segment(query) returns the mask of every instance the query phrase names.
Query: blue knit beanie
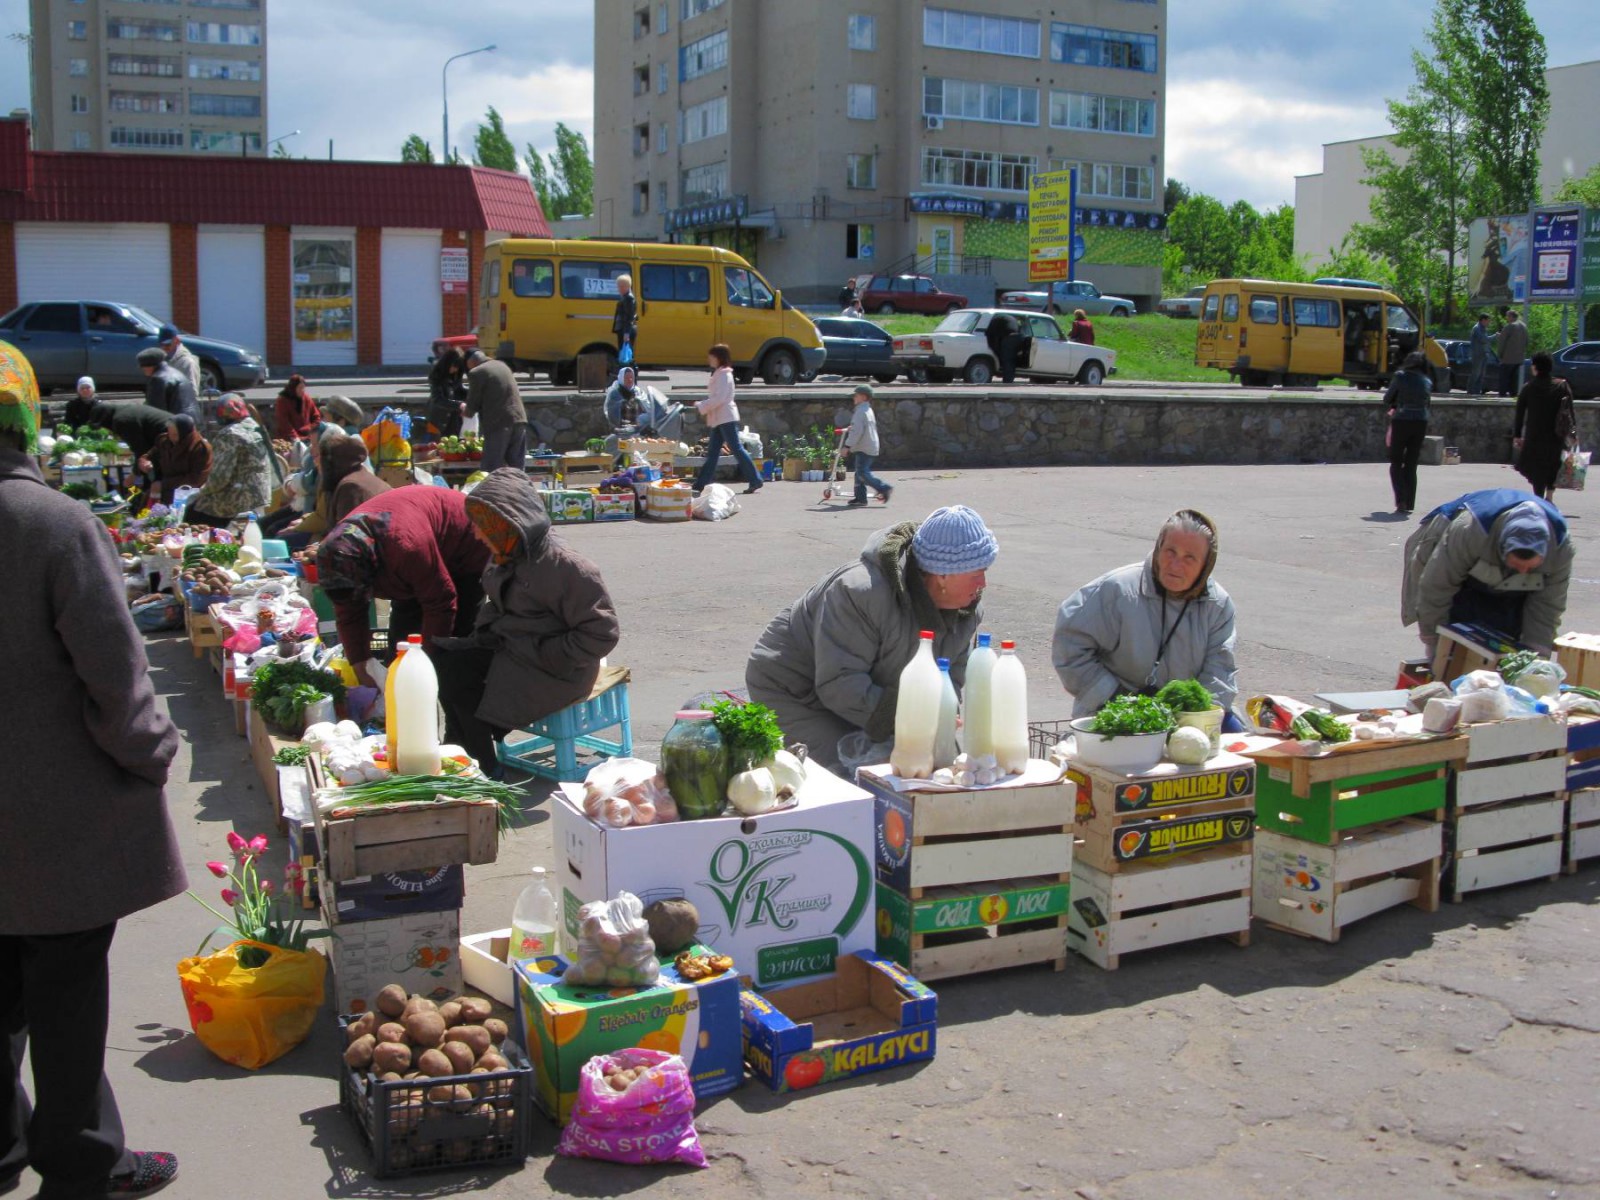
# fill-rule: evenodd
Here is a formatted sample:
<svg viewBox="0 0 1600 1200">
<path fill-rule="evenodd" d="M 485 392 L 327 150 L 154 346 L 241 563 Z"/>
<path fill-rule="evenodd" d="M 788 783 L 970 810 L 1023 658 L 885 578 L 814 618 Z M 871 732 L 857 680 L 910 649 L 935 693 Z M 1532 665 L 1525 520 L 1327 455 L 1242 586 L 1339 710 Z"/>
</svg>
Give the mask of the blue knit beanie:
<svg viewBox="0 0 1600 1200">
<path fill-rule="evenodd" d="M 966 506 L 956 505 L 938 509 L 922 522 L 914 536 L 912 549 L 920 569 L 937 575 L 955 575 L 984 570 L 992 566 L 998 554 L 998 541 L 977 513 Z"/>
</svg>

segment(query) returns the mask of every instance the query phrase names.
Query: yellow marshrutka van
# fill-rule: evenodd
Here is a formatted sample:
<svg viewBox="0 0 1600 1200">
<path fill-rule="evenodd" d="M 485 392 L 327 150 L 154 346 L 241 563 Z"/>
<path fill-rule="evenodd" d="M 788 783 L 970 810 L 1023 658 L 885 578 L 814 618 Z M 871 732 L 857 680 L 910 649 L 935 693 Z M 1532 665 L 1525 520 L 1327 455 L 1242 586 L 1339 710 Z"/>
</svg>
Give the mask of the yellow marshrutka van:
<svg viewBox="0 0 1600 1200">
<path fill-rule="evenodd" d="M 617 351 L 612 325 L 619 275 L 630 274 L 639 306 L 635 360 L 640 366 L 705 368 L 708 348 L 718 342 L 730 346 L 736 375 L 742 383 L 759 373 L 766 383 L 785 385 L 821 367 L 827 353 L 811 319 L 785 304 L 781 296 L 739 255 L 718 247 L 665 244 L 539 239 L 506 239 L 486 247 L 477 334 L 480 345 L 517 370 L 548 370 L 556 383 L 574 383 L 579 353 Z"/>
<path fill-rule="evenodd" d="M 1412 350 L 1422 349 L 1432 369 L 1436 395 L 1449 391 L 1449 372 L 1445 352 L 1423 329 L 1416 315 L 1394 294 L 1377 288 L 1293 283 L 1245 279 L 1218 279 L 1206 286 L 1200 313 L 1195 359 L 1197 366 L 1221 368 L 1247 386 L 1307 386 L 1326 379 L 1343 378 L 1364 389 L 1385 386 Z"/>
</svg>

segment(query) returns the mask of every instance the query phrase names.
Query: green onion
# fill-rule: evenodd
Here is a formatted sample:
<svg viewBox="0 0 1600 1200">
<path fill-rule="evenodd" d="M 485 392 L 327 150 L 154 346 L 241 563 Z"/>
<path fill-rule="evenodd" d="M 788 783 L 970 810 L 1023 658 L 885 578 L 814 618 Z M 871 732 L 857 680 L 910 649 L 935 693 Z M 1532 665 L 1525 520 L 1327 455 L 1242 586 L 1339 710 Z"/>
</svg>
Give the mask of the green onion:
<svg viewBox="0 0 1600 1200">
<path fill-rule="evenodd" d="M 521 799 L 525 789 L 479 776 L 471 777 L 444 775 L 395 775 L 387 778 L 363 783 L 341 789 L 338 794 L 338 806 L 367 807 L 409 803 L 433 803 L 449 800 L 494 800 L 497 805 L 497 827 L 502 836 L 510 832 L 514 818 L 521 812 Z"/>
</svg>

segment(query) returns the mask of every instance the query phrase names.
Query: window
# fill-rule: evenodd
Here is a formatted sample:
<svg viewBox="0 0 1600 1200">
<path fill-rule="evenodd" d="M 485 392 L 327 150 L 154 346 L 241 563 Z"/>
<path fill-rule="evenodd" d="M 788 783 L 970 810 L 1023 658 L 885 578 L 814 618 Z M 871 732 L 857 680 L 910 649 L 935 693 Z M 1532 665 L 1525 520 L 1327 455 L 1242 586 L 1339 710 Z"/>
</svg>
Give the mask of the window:
<svg viewBox="0 0 1600 1200">
<path fill-rule="evenodd" d="M 666 64 L 662 63 L 656 68 L 657 84 L 657 93 L 664 95 L 668 89 L 670 72 Z"/>
<path fill-rule="evenodd" d="M 221 8 L 256 11 L 260 9 L 262 0 L 190 0 L 193 5 L 199 7 Z M 176 2 L 176 0 L 160 0 L 160 2 Z"/>
<path fill-rule="evenodd" d="M 868 224 L 847 224 L 846 229 L 846 257 L 850 259 L 870 260 L 874 258 L 875 246 L 875 226 Z"/>
<path fill-rule="evenodd" d="M 178 77 L 180 73 L 180 60 L 176 57 L 144 55 L 110 54 L 107 60 L 107 69 L 109 74 L 117 75 Z"/>
<path fill-rule="evenodd" d="M 115 148 L 159 149 L 182 150 L 184 141 L 182 129 L 160 129 L 111 127 L 108 143 Z"/>
<path fill-rule="evenodd" d="M 135 92 L 112 90 L 108 98 L 110 110 L 114 112 L 163 113 L 179 113 L 183 111 L 182 94 L 178 92 Z"/>
<path fill-rule="evenodd" d="M 68 38 L 71 40 L 87 40 L 87 23 L 84 21 L 68 21 Z"/>
<path fill-rule="evenodd" d="M 649 185 L 647 181 L 635 183 L 634 192 L 633 215 L 643 215 L 649 213 Z"/>
<path fill-rule="evenodd" d="M 753 272 L 742 268 L 728 267 L 724 271 L 727 302 L 733 306 L 761 309 L 771 309 L 775 306 L 773 295 L 762 279 Z"/>
<path fill-rule="evenodd" d="M 28 332 L 79 332 L 81 328 L 79 308 L 76 303 L 44 303 L 37 306 L 29 317 L 25 327 Z"/>
<path fill-rule="evenodd" d="M 650 10 L 647 6 L 635 12 L 634 35 L 635 41 L 650 34 L 651 18 Z"/>
<path fill-rule="evenodd" d="M 876 189 L 876 154 L 849 154 L 847 158 L 847 187 L 854 189 Z"/>
<path fill-rule="evenodd" d="M 630 272 L 628 263 L 568 259 L 561 262 L 561 290 L 564 297 L 571 299 L 615 299 L 618 294 L 615 282 L 617 276 Z"/>
<path fill-rule="evenodd" d="M 75 151 L 86 151 L 91 149 L 91 138 L 88 131 L 79 130 L 72 133 L 72 149 Z"/>
<path fill-rule="evenodd" d="M 634 84 L 633 93 L 636 97 L 649 94 L 649 83 L 650 67 L 648 63 L 634 68 Z"/>
<path fill-rule="evenodd" d="M 1039 21 L 932 8 L 924 10 L 924 42 L 926 46 L 1035 58 L 1040 57 L 1041 27 Z"/>
<path fill-rule="evenodd" d="M 1157 40 L 1154 35 L 1126 32 L 1073 24 L 1051 23 L 1050 57 L 1052 61 L 1072 64 L 1152 72 L 1157 71 Z"/>
<path fill-rule="evenodd" d="M 943 148 L 923 147 L 921 182 L 929 185 L 1026 192 L 1029 180 L 1036 169 L 1036 161 L 1033 156 L 996 153 Z"/>
<path fill-rule="evenodd" d="M 1087 162 L 1073 160 L 1051 159 L 1052 170 L 1076 169 L 1078 173 L 1078 187 L 1080 197 L 1116 198 L 1134 200 L 1154 200 L 1154 170 L 1149 167 Z"/>
<path fill-rule="evenodd" d="M 354 244 L 351 238 L 302 238 L 292 242 L 293 307 L 294 337 L 297 342 L 350 343 L 354 341 Z"/>
<path fill-rule="evenodd" d="M 133 336 L 137 336 L 145 332 L 138 324 L 119 310 L 106 305 L 88 304 L 86 308 L 89 323 L 95 330 Z"/>
<path fill-rule="evenodd" d="M 634 126 L 633 133 L 633 152 L 636 157 L 648 153 L 650 145 L 650 129 L 648 123 Z"/>
<path fill-rule="evenodd" d="M 1227 322 L 1237 322 L 1239 313 L 1239 296 L 1235 294 L 1230 294 L 1223 297 L 1222 319 Z"/>
<path fill-rule="evenodd" d="M 1251 297 L 1249 311 L 1249 318 L 1252 323 L 1273 325 L 1278 324 L 1278 303 L 1274 297 L 1256 295 Z"/>
<path fill-rule="evenodd" d="M 657 30 L 658 34 L 664 34 L 669 30 L 670 8 L 670 0 L 660 0 L 658 8 Z"/>
<path fill-rule="evenodd" d="M 88 59 L 76 58 L 69 59 L 69 76 L 74 77 L 87 77 L 88 73 Z"/>
<path fill-rule="evenodd" d="M 224 95 L 195 92 L 190 95 L 190 115 L 244 117 L 259 117 L 261 113 L 261 100 L 260 96 Z"/>
<path fill-rule="evenodd" d="M 510 280 L 512 294 L 520 298 L 548 298 L 554 295 L 554 269 L 550 260 L 520 258 L 513 261 Z"/>
<path fill-rule="evenodd" d="M 168 42 L 177 42 L 179 38 L 179 26 L 174 22 L 170 22 L 111 17 L 107 22 L 107 37 L 113 39 L 136 40 L 148 40 Z"/>
<path fill-rule="evenodd" d="M 680 144 L 685 145 L 727 133 L 727 96 L 720 96 L 683 110 L 681 117 Z"/>
<path fill-rule="evenodd" d="M 687 21 L 696 16 L 721 6 L 726 0 L 682 0 L 681 21 Z"/>
<path fill-rule="evenodd" d="M 257 24 L 234 24 L 188 21 L 186 31 L 186 41 L 193 43 L 239 45 L 262 45 L 261 26 Z"/>
<path fill-rule="evenodd" d="M 641 267 L 640 298 L 647 301 L 665 301 L 706 304 L 710 302 L 710 272 L 708 267 L 661 264 L 646 264 Z"/>
<path fill-rule="evenodd" d="M 1298 326 L 1307 326 L 1333 328 L 1341 328 L 1341 323 L 1337 305 L 1333 300 L 1319 299 L 1294 298 L 1292 307 L 1294 323 Z M 1216 296 L 1207 296 L 1206 305 L 1207 319 L 1214 319 L 1216 304 Z"/>
<path fill-rule="evenodd" d="M 728 54 L 729 36 L 727 30 L 723 30 L 683 46 L 680 50 L 680 81 L 689 81 L 728 66 Z"/>
<path fill-rule="evenodd" d="M 1048 316 L 1033 316 L 1028 318 L 1031 336 L 1036 339 L 1055 341 L 1063 340 L 1059 327 L 1053 319 Z"/>
<path fill-rule="evenodd" d="M 1217 320 L 1219 297 L 1215 294 L 1210 294 L 1205 297 L 1203 308 L 1202 319 L 1208 321 L 1213 321 Z M 1297 315 L 1298 313 L 1298 301 L 1297 303 Z"/>
<path fill-rule="evenodd" d="M 86 95 L 78 94 L 72 94 L 70 98 L 70 111 L 74 114 L 87 114 L 89 111 L 89 99 Z"/>
<path fill-rule="evenodd" d="M 688 168 L 682 173 L 681 203 L 686 205 L 724 197 L 728 192 L 728 165 L 726 161 Z"/>
<path fill-rule="evenodd" d="M 875 16 L 851 14 L 848 19 L 848 45 L 851 50 L 872 51 L 876 50 Z"/>
<path fill-rule="evenodd" d="M 260 133 L 246 134 L 234 131 L 190 129 L 190 149 L 194 151 L 240 153 L 249 150 L 259 151 L 262 147 Z"/>
<path fill-rule="evenodd" d="M 1081 93 L 1052 91 L 1050 95 L 1049 124 L 1054 127 L 1109 133 L 1120 133 L 1151 137 L 1155 134 L 1156 101 Z"/>
<path fill-rule="evenodd" d="M 852 119 L 871 120 L 876 119 L 876 87 L 871 84 L 848 84 L 847 89 L 847 116 Z"/>
<path fill-rule="evenodd" d="M 189 78 L 198 79 L 257 82 L 261 80 L 261 62 L 257 60 L 231 60 L 200 57 L 189 58 L 188 72 Z"/>
<path fill-rule="evenodd" d="M 1039 121 L 1039 92 L 1037 88 L 926 77 L 924 81 L 923 115 L 953 119 L 1027 125 L 1037 125 Z"/>
<path fill-rule="evenodd" d="M 656 153 L 665 154 L 669 148 L 670 140 L 669 126 L 666 122 L 658 123 L 656 135 Z"/>
</svg>

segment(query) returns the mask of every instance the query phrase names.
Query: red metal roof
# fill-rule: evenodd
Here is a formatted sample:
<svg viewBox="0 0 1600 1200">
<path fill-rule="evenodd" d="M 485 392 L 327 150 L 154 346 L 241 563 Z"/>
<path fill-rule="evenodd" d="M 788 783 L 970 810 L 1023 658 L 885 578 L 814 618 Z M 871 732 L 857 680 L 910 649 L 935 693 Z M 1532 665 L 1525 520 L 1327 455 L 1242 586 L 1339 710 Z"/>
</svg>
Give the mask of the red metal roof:
<svg viewBox="0 0 1600 1200">
<path fill-rule="evenodd" d="M 528 177 L 484 168 L 391 163 L 99 153 L 32 152 L 31 179 L 0 127 L 0 220 L 24 221 L 337 226 L 500 231 L 513 236 L 548 237 L 551 233 Z"/>
</svg>

